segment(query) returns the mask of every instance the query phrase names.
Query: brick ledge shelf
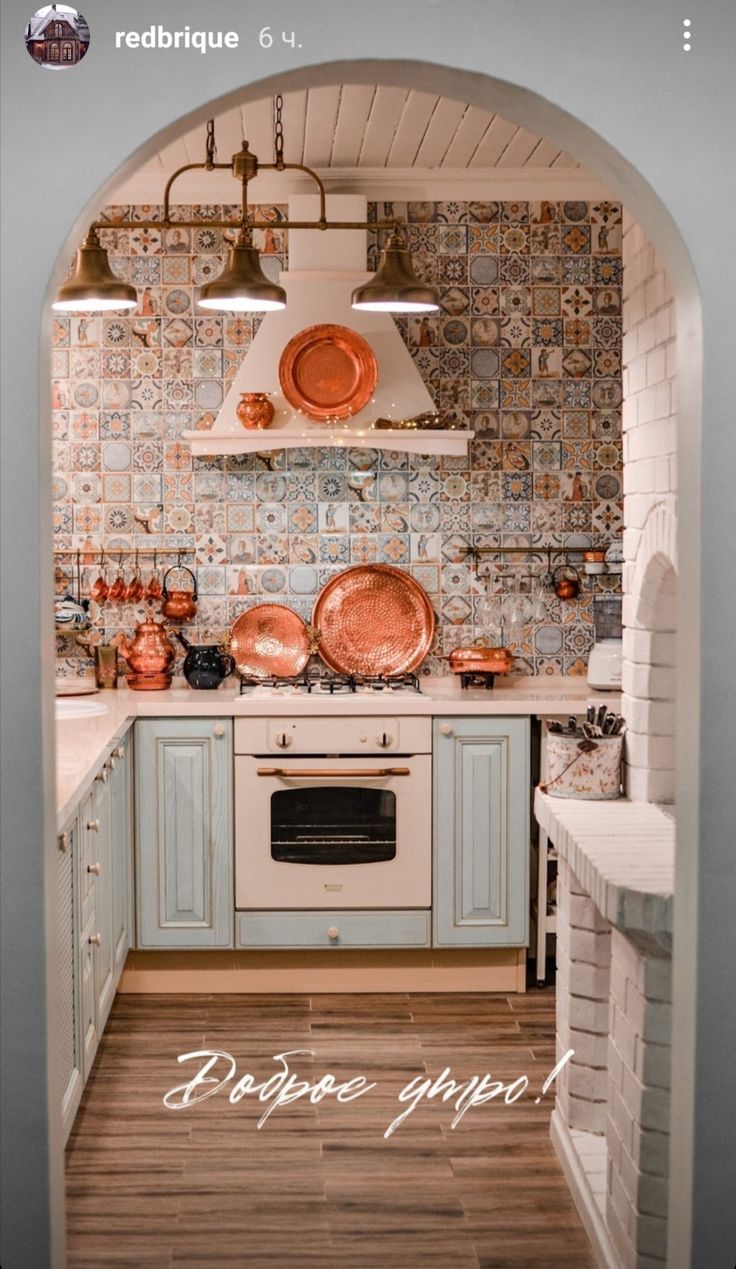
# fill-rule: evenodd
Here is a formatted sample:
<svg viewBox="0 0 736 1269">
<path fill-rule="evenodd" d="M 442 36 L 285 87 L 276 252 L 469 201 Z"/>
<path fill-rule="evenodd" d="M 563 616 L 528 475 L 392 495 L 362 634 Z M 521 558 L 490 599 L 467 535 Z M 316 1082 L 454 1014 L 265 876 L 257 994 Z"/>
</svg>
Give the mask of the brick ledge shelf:
<svg viewBox="0 0 736 1269">
<path fill-rule="evenodd" d="M 538 823 L 562 858 L 566 861 L 605 919 L 636 942 L 637 934 L 653 938 L 667 951 L 671 951 L 675 845 L 675 821 L 655 804 L 620 801 L 593 801 L 555 798 L 536 789 L 534 811 Z"/>
</svg>

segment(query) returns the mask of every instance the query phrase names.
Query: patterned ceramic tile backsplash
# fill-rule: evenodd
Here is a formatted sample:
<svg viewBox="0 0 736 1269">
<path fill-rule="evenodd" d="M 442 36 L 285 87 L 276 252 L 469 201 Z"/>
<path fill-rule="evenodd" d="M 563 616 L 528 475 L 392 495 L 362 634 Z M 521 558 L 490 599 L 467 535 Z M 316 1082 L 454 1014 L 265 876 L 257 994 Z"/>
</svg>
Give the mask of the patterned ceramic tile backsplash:
<svg viewBox="0 0 736 1269">
<path fill-rule="evenodd" d="M 316 593 L 328 576 L 350 565 L 381 561 L 408 568 L 430 595 L 439 619 L 436 652 L 425 668 L 442 673 L 441 653 L 485 633 L 475 621 L 489 582 L 479 579 L 463 553 L 471 538 L 478 545 L 594 545 L 622 532 L 621 381 L 621 207 L 614 203 L 552 202 L 372 204 L 370 215 L 407 217 L 416 271 L 441 289 L 441 313 L 397 320 L 402 334 L 440 410 L 467 418 L 479 433 L 467 458 L 423 458 L 384 451 L 308 450 L 194 460 L 180 433 L 210 424 L 251 341 L 258 319 L 198 314 L 195 288 L 218 272 L 227 243 L 219 229 L 119 230 L 113 220 L 156 216 L 158 208 L 108 208 L 111 228 L 103 232 L 115 272 L 138 285 L 141 303 L 134 316 L 58 316 L 54 322 L 54 522 L 57 547 L 119 548 L 191 548 L 201 598 L 192 638 L 219 638 L 240 612 L 258 602 L 283 601 L 309 617 Z M 549 594 L 544 620 L 503 632 L 520 672 L 583 673 L 592 638 L 591 593 L 616 587 L 618 578 L 586 579 L 581 600 L 569 605 Z M 546 553 L 529 557 L 485 557 L 497 586 L 545 571 Z M 257 210 L 275 226 L 259 236 L 272 277 L 287 263 L 282 206 Z M 143 611 L 109 603 L 94 613 L 106 636 L 133 627 Z M 212 206 L 174 209 L 180 219 L 235 217 L 237 209 Z M 82 652 L 60 637 L 58 651 L 69 671 L 79 669 Z M 369 267 L 375 267 L 377 244 L 371 233 Z M 85 587 L 100 569 L 84 567 Z"/>
</svg>

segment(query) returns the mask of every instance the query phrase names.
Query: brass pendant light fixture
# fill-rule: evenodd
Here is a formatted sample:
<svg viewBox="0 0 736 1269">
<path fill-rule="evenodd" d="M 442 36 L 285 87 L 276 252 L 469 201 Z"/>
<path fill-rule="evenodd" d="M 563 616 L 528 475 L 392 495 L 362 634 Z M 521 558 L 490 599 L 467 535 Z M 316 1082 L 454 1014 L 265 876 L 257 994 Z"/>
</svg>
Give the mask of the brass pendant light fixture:
<svg viewBox="0 0 736 1269">
<path fill-rule="evenodd" d="M 352 293 L 352 307 L 361 310 L 403 313 L 436 311 L 439 307 L 437 290 L 422 283 L 415 275 L 410 254 L 394 221 L 358 222 L 327 221 L 325 187 L 316 172 L 302 164 L 284 162 L 283 151 L 282 97 L 276 96 L 274 106 L 274 135 L 275 163 L 263 164 L 250 150 L 246 139 L 228 164 L 215 162 L 214 119 L 207 122 L 205 162 L 182 165 L 168 180 L 164 191 L 163 212 L 161 219 L 115 221 L 113 226 L 118 229 L 215 228 L 238 233 L 219 277 L 201 287 L 197 303 L 203 310 L 227 312 L 268 312 L 286 307 L 286 291 L 263 273 L 258 253 L 252 242 L 252 230 L 272 228 L 272 222 L 253 219 L 248 207 L 248 184 L 262 170 L 297 170 L 308 175 L 316 184 L 319 196 L 319 218 L 314 221 L 279 221 L 280 229 L 355 229 L 388 230 L 392 231 L 375 276 Z M 114 227 L 106 221 L 95 221 L 79 250 L 72 274 L 60 288 L 53 308 L 60 311 L 105 311 L 137 307 L 136 287 L 115 277 L 97 231 Z M 241 185 L 241 212 L 239 221 L 171 219 L 170 197 L 173 184 L 181 174 L 194 169 L 228 169 Z"/>
<path fill-rule="evenodd" d="M 258 253 L 253 246 L 248 232 L 241 229 L 235 244 L 230 248 L 226 264 L 217 278 L 201 287 L 198 299 L 199 306 L 205 310 L 231 312 L 271 311 L 283 309 L 286 305 L 286 292 L 282 287 L 268 279 L 262 270 Z"/>
<path fill-rule="evenodd" d="M 101 245 L 96 227 L 92 226 L 77 253 L 72 273 L 59 289 L 53 308 L 58 311 L 70 311 L 87 312 L 131 309 L 137 307 L 138 300 L 135 287 L 117 278 L 111 270 L 106 251 Z"/>
<path fill-rule="evenodd" d="M 439 306 L 436 289 L 422 283 L 415 274 L 411 256 L 399 231 L 394 229 L 381 256 L 378 269 L 373 278 L 353 291 L 351 299 L 351 307 L 356 310 L 404 313 L 420 313 L 437 311 Z"/>
</svg>

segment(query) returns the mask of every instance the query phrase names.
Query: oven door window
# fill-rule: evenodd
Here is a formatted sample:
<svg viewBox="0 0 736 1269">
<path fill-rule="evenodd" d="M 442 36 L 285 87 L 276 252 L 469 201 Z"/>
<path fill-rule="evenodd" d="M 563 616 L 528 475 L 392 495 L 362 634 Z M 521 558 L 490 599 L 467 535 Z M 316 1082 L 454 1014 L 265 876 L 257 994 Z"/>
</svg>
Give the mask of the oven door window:
<svg viewBox="0 0 736 1269">
<path fill-rule="evenodd" d="M 390 861 L 396 857 L 396 794 L 392 791 L 372 788 L 322 786 L 277 791 L 271 795 L 271 855 L 273 860 L 293 864 L 316 865 L 343 865 Z"/>
</svg>

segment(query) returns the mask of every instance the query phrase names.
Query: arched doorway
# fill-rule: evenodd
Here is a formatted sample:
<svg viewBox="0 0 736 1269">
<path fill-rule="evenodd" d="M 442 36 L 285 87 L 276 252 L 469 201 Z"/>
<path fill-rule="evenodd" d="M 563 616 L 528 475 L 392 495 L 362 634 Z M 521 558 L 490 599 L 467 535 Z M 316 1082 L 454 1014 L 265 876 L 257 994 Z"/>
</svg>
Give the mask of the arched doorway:
<svg viewBox="0 0 736 1269">
<path fill-rule="evenodd" d="M 699 323 L 695 285 L 690 264 L 670 216 L 645 181 L 584 124 L 526 91 L 504 82 L 443 67 L 424 64 L 357 62 L 311 67 L 253 85 L 242 93 L 232 93 L 214 102 L 209 101 L 177 123 L 168 126 L 140 148 L 111 177 L 107 188 L 113 187 L 122 172 L 130 171 L 153 149 L 174 138 L 179 131 L 204 121 L 213 110 L 237 99 L 245 101 L 269 91 L 307 84 L 358 82 L 367 74 L 379 76 L 382 82 L 402 85 L 410 74 L 413 82 L 427 82 L 440 87 L 445 94 L 473 103 L 484 104 L 557 139 L 591 165 L 614 188 L 625 186 L 632 209 L 666 256 L 675 286 L 682 298 L 685 328 L 697 333 L 692 345 L 691 386 L 689 398 L 681 402 L 681 425 L 687 425 L 690 435 L 698 435 L 699 415 L 697 385 L 699 378 L 697 330 Z M 55 290 L 82 223 L 92 215 L 105 197 L 104 189 L 89 204 L 68 236 L 49 287 L 49 294 Z M 681 770 L 695 770 L 697 737 L 693 729 L 680 758 Z M 697 492 L 690 488 L 689 516 L 697 516 Z"/>
</svg>

